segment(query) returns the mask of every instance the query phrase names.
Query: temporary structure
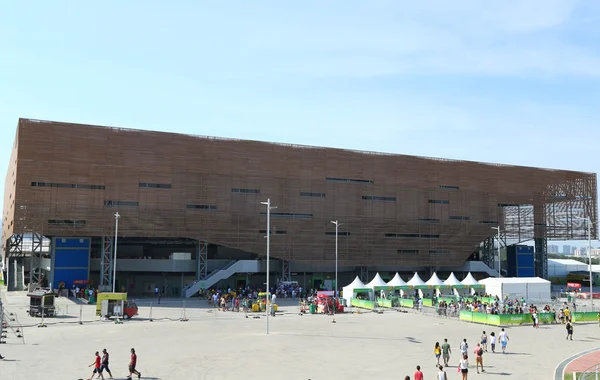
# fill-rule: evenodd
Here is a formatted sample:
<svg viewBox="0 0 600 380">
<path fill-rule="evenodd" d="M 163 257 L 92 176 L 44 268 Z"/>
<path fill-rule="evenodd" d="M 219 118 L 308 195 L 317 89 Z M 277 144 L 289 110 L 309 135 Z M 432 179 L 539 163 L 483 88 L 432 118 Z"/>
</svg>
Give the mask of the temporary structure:
<svg viewBox="0 0 600 380">
<path fill-rule="evenodd" d="M 434 272 L 431 277 L 425 284 L 429 286 L 435 287 L 436 286 L 441 286 L 445 284 L 439 279 L 439 278 L 435 272 Z"/>
<path fill-rule="evenodd" d="M 408 288 L 406 282 L 403 280 L 402 279 L 398 273 L 396 273 L 394 277 L 387 283 L 387 285 L 395 288 L 396 289 L 406 289 Z"/>
<path fill-rule="evenodd" d="M 425 284 L 416 271 L 415 273 L 411 279 L 406 284 L 414 287 L 420 286 L 424 286 Z"/>
<path fill-rule="evenodd" d="M 359 292 L 371 292 L 371 289 L 364 284 L 362 282 L 357 276 L 352 283 L 344 287 L 343 288 L 343 297 L 346 301 L 347 306 L 351 304 L 351 298 L 355 298 L 356 294 Z"/>
<path fill-rule="evenodd" d="M 378 290 L 379 291 L 383 293 L 391 288 L 390 287 L 384 280 L 383 280 L 379 274 L 378 272 L 370 283 L 369 281 L 369 283 L 365 286 L 373 290 L 373 295 L 375 296 L 379 296 Z"/>
<path fill-rule="evenodd" d="M 444 285 L 446 286 L 455 287 L 460 287 L 463 285 L 456 277 L 453 272 L 449 275 L 449 277 L 444 281 Z"/>
<path fill-rule="evenodd" d="M 510 299 L 516 299 L 525 298 L 527 303 L 538 302 L 549 302 L 551 298 L 551 282 L 541 278 L 537 277 L 511 278 L 495 278 L 491 277 L 480 281 L 485 287 L 486 293 L 495 296 L 503 300 L 505 295 Z"/>
<path fill-rule="evenodd" d="M 470 272 L 469 272 L 467 276 L 460 282 L 464 285 L 468 286 L 472 288 L 480 288 L 482 287 L 478 281 L 474 278 Z"/>
</svg>

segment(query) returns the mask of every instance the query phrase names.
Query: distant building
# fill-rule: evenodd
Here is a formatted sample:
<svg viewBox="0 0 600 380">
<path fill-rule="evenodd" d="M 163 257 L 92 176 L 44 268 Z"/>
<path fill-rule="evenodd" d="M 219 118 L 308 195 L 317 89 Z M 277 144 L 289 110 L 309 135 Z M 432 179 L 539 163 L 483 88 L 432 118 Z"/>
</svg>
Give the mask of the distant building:
<svg viewBox="0 0 600 380">
<path fill-rule="evenodd" d="M 547 245 L 548 253 L 557 254 L 558 254 L 559 250 L 557 245 Z"/>
<path fill-rule="evenodd" d="M 579 247 L 581 248 L 576 248 L 574 252 L 575 257 L 583 257 L 587 256 L 587 248 L 583 247 Z"/>
<path fill-rule="evenodd" d="M 571 249 L 571 246 L 569 245 L 563 245 L 563 251 L 562 249 L 563 254 L 569 255 L 573 253 Z"/>
</svg>

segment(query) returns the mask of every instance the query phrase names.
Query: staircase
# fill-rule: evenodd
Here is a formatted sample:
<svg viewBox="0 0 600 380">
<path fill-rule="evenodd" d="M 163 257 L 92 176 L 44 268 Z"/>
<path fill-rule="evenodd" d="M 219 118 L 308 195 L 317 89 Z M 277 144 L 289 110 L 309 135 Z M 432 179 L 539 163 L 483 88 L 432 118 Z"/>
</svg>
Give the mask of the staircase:
<svg viewBox="0 0 600 380">
<path fill-rule="evenodd" d="M 260 262 L 255 260 L 240 260 L 236 261 L 232 261 L 223 268 L 212 272 L 205 278 L 187 286 L 183 289 L 183 293 L 187 299 L 198 293 L 202 289 L 206 289 L 211 287 L 220 281 L 227 279 L 236 273 L 256 273 L 260 272 Z"/>
</svg>

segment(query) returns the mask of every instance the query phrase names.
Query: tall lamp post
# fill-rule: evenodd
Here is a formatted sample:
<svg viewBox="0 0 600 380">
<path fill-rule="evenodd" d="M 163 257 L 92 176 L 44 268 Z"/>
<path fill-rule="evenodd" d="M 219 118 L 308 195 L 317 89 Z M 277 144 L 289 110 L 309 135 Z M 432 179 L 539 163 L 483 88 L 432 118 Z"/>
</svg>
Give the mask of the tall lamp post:
<svg viewBox="0 0 600 380">
<path fill-rule="evenodd" d="M 266 242 L 267 240 L 266 247 L 267 262 L 266 277 L 266 303 L 265 307 L 266 311 L 266 334 L 269 335 L 269 321 L 270 307 L 269 309 L 270 295 L 269 277 L 270 275 L 270 213 L 271 209 L 275 209 L 278 207 L 272 207 L 269 197 L 266 202 L 261 202 L 261 204 L 266 205 L 267 209 L 267 213 Z"/>
<path fill-rule="evenodd" d="M 497 254 L 498 272 L 498 278 L 502 277 L 501 272 L 501 248 L 500 231 L 500 226 L 496 227 L 491 227 L 492 229 L 497 230 L 497 235 L 498 247 Z"/>
<path fill-rule="evenodd" d="M 338 240 L 339 226 L 342 224 L 337 220 L 333 221 L 330 222 L 335 225 L 335 280 L 334 291 L 333 314 L 333 322 L 335 322 L 336 301 L 338 296 L 337 297 L 338 281 Z"/>
<path fill-rule="evenodd" d="M 116 274 L 117 254 L 117 250 L 118 228 L 118 224 L 120 216 L 118 212 L 114 213 L 115 219 L 115 231 L 114 248 L 113 269 L 113 277 L 112 292 L 115 293 L 116 291 Z"/>
<path fill-rule="evenodd" d="M 588 234 L 588 248 L 589 270 L 589 279 L 590 291 L 591 309 L 593 312 L 593 282 L 592 263 L 592 259 L 591 252 L 592 248 L 591 237 L 591 228 L 592 222 L 590 218 L 588 217 L 584 217 L 586 218 L 574 218 L 572 219 L 579 220 L 585 220 L 587 224 Z"/>
</svg>

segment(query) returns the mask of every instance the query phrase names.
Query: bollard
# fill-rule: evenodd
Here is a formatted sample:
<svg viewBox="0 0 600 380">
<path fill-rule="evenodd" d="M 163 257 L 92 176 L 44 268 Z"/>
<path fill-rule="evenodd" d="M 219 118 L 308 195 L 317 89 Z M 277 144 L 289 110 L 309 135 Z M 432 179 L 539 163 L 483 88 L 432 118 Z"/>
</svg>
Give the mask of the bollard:
<svg viewBox="0 0 600 380">
<path fill-rule="evenodd" d="M 79 324 L 82 325 L 82 305 L 80 305 L 79 320 Z"/>
<path fill-rule="evenodd" d="M 181 317 L 180 321 L 185 322 L 189 321 L 188 320 L 186 316 L 186 301 L 183 301 L 183 302 L 182 319 Z"/>
<path fill-rule="evenodd" d="M 152 313 L 153 306 L 152 301 L 150 305 L 150 310 L 149 321 L 152 322 L 153 322 Z"/>
</svg>

